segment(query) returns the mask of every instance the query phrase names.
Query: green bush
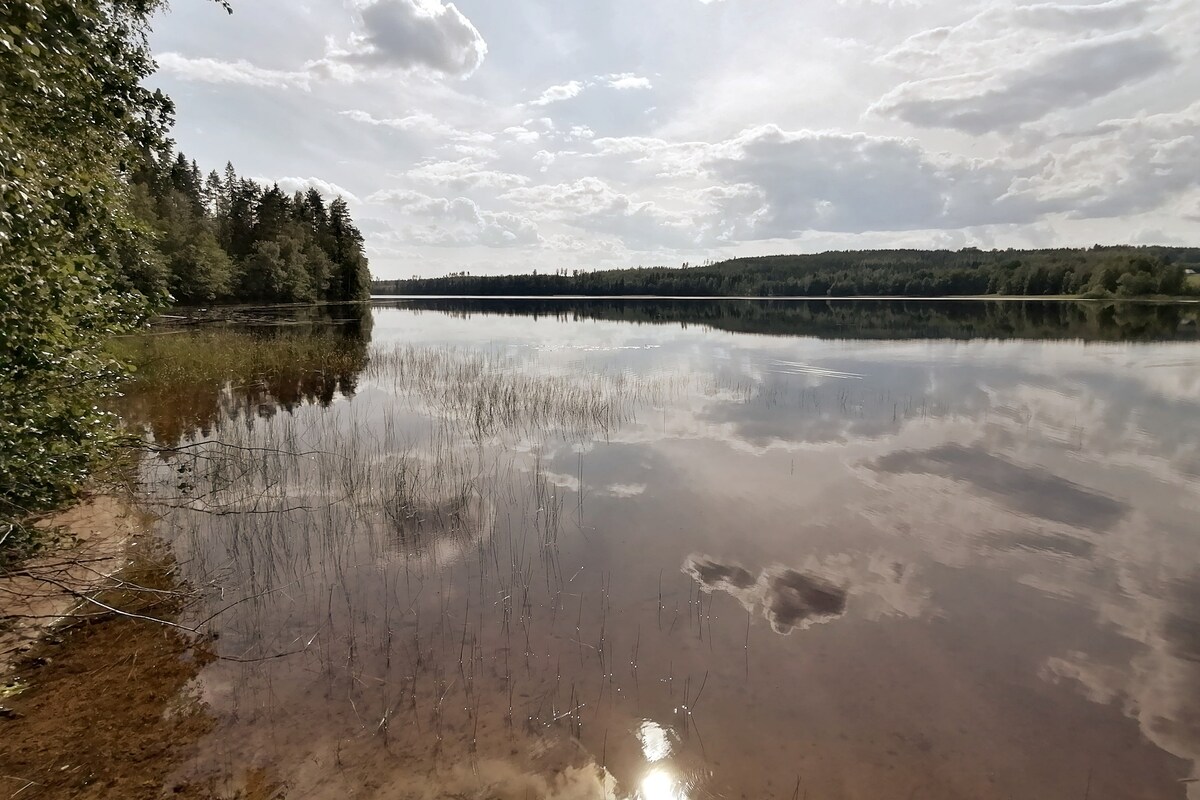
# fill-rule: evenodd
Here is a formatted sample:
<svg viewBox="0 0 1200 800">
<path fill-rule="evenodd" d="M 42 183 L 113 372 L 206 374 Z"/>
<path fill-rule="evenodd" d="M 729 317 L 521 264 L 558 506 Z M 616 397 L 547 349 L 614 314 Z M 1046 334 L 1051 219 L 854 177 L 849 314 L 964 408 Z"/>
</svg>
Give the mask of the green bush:
<svg viewBox="0 0 1200 800">
<path fill-rule="evenodd" d="M 96 459 L 106 453 L 115 435 L 114 419 L 100 409 L 104 395 L 113 390 L 121 369 L 103 350 L 108 337 L 139 325 L 152 303 L 166 296 L 161 263 L 149 253 L 145 232 L 129 212 L 126 166 L 140 151 L 162 140 L 172 111 L 167 99 L 140 86 L 154 68 L 145 40 L 147 18 L 157 4 L 152 0 L 84 0 L 70 3 L 35 0 L 4 0 L 0 47 L 0 221 L 0 521 L 13 520 L 60 503 L 78 490 Z"/>
</svg>

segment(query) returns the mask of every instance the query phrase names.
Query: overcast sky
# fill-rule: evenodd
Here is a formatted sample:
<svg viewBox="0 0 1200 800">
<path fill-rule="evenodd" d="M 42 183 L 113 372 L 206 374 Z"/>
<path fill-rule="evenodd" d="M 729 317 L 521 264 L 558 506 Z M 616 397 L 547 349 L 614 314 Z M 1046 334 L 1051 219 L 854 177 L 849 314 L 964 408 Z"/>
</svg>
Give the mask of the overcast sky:
<svg viewBox="0 0 1200 800">
<path fill-rule="evenodd" d="M 206 171 L 232 160 L 239 172 L 293 189 L 309 185 L 346 196 L 365 235 L 374 274 L 384 277 L 691 263 L 737 255 L 876 247 L 1046 246 L 1103 243 L 1200 243 L 1200 7 L 1198 0 L 522 0 L 233 0 L 234 15 L 205 0 L 180 0 L 156 20 L 152 43 L 161 69 L 151 82 L 167 90 L 179 106 L 175 140 Z"/>
</svg>

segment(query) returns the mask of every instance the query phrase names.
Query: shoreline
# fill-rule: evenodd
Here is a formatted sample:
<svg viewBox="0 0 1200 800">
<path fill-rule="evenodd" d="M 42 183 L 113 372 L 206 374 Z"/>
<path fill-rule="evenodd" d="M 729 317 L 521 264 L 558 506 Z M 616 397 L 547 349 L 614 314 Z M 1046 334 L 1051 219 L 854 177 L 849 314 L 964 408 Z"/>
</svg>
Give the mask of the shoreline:
<svg viewBox="0 0 1200 800">
<path fill-rule="evenodd" d="M 34 526 L 51 538 L 60 533 L 61 539 L 52 539 L 46 548 L 0 578 L 0 619 L 6 623 L 0 630 L 0 681 L 10 674 L 25 655 L 58 629 L 88 602 L 81 597 L 98 593 L 127 566 L 126 552 L 144 528 L 132 503 L 112 495 L 102 494 L 87 498 L 43 517 Z"/>
<path fill-rule="evenodd" d="M 624 295 L 468 295 L 436 294 L 399 295 L 373 294 L 369 302 L 385 300 L 456 299 L 487 300 L 625 300 L 648 301 L 721 301 L 725 300 L 805 302 L 822 301 L 856 301 L 879 302 L 895 301 L 918 302 L 988 301 L 1011 302 L 1061 302 L 1098 304 L 1107 303 L 1162 304 L 1200 304 L 1200 297 L 1183 296 L 1090 298 L 1066 295 L 948 295 L 931 297 L 874 295 L 868 296 L 747 296 L 740 295 L 720 296 Z"/>
<path fill-rule="evenodd" d="M 116 494 L 98 494 L 44 518 L 39 524 L 64 532 L 64 538 L 0 579 L 0 618 L 19 622 L 0 631 L 0 763 L 5 764 L 0 784 L 11 796 L 159 798 L 169 790 L 174 796 L 197 799 L 215 796 L 211 786 L 176 779 L 176 771 L 195 743 L 216 724 L 202 702 L 196 676 L 213 658 L 204 640 L 174 626 L 187 598 L 176 579 L 172 554 L 154 535 L 135 503 Z"/>
</svg>

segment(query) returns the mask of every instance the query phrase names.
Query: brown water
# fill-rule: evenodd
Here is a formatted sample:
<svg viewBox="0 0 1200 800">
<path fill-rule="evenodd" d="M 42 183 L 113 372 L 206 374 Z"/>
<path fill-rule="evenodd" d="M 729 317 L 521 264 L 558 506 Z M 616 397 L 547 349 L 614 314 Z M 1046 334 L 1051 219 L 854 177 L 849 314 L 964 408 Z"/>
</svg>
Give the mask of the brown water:
<svg viewBox="0 0 1200 800">
<path fill-rule="evenodd" d="M 147 492 L 190 583 L 206 594 L 191 616 L 215 632 L 218 661 L 203 670 L 201 691 L 219 723 L 180 776 L 230 794 L 265 776 L 303 798 L 913 798 L 1200 798 L 1200 596 L 1200 355 L 1193 312 L 1056 312 L 909 306 L 891 339 L 875 305 L 807 316 L 688 308 L 546 307 L 436 304 L 376 308 L 368 360 L 354 381 L 279 403 L 260 387 L 212 387 L 220 413 L 182 449 L 146 467 Z"/>
</svg>

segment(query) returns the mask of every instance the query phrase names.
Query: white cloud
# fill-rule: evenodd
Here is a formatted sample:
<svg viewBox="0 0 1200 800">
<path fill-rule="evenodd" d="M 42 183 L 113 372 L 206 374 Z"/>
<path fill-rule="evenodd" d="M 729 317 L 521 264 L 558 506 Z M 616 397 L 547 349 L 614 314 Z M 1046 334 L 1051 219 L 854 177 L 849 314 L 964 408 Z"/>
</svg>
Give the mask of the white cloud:
<svg viewBox="0 0 1200 800">
<path fill-rule="evenodd" d="M 306 71 L 286 71 L 260 68 L 244 60 L 226 61 L 210 58 L 191 58 L 172 51 L 156 55 L 159 71 L 184 80 L 216 84 L 229 84 L 265 88 L 289 89 L 294 88 L 309 89 L 312 76 Z"/>
<path fill-rule="evenodd" d="M 644 494 L 647 488 L 646 484 L 631 484 L 615 483 L 608 486 L 601 492 L 619 498 L 626 499 L 638 496 Z"/>
<path fill-rule="evenodd" d="M 566 83 L 555 85 L 544 90 L 540 97 L 530 102 L 530 106 L 544 106 L 576 97 L 584 90 L 584 83 L 573 80 Z"/>
<path fill-rule="evenodd" d="M 405 225 L 400 235 L 403 243 L 441 247 L 510 247 L 536 245 L 540 242 L 537 226 L 530 220 L 511 213 L 484 211 L 473 201 L 464 197 L 447 198 L 435 197 L 411 190 L 399 189 L 378 192 L 367 198 L 368 202 L 390 205 L 410 218 L 431 218 L 437 221 L 430 223 Z"/>
<path fill-rule="evenodd" d="M 488 169 L 480 162 L 470 158 L 465 158 L 453 161 L 431 161 L 417 166 L 405 173 L 407 178 L 429 184 L 447 188 L 460 192 L 470 188 L 484 188 L 502 190 L 527 185 L 531 179 L 521 175 Z"/>
<path fill-rule="evenodd" d="M 437 137 L 443 137 L 462 142 L 488 143 L 494 140 L 494 136 L 485 132 L 475 132 L 462 130 L 427 112 L 417 112 L 401 118 L 380 118 L 362 110 L 353 109 L 338 112 L 343 116 L 365 124 L 409 132 L 415 132 Z"/>
<path fill-rule="evenodd" d="M 328 37 L 323 56 L 305 60 L 301 69 L 282 70 L 259 67 L 243 59 L 193 58 L 169 51 L 157 56 L 160 71 L 187 81 L 244 85 L 262 88 L 309 88 L 317 81 L 353 82 L 363 80 L 368 73 L 422 69 L 451 76 L 468 77 L 481 65 L 487 52 L 487 45 L 478 31 L 453 3 L 446 4 L 438 0 L 370 0 L 356 4 L 357 28 L 341 41 Z"/>
<path fill-rule="evenodd" d="M 622 137 L 603 137 L 593 140 L 594 156 L 598 158 L 625 159 L 633 164 L 651 166 L 656 176 L 661 178 L 674 177 L 699 176 L 703 171 L 703 162 L 713 151 L 714 145 L 704 142 L 682 142 L 643 136 L 626 136 Z"/>
<path fill-rule="evenodd" d="M 374 0 L 357 6 L 361 28 L 340 45 L 333 45 L 327 54 L 327 60 L 371 67 L 408 69 L 423 68 L 450 75 L 468 76 L 481 65 L 487 53 L 487 46 L 481 34 L 453 3 L 444 3 L 439 0 Z"/>
<path fill-rule="evenodd" d="M 573 80 L 550 86 L 536 99 L 528 103 L 529 106 L 544 106 L 578 97 L 587 89 L 598 86 L 619 90 L 647 90 L 652 88 L 652 83 L 648 78 L 632 73 L 614 73 L 594 77 L 585 81 Z"/>
<path fill-rule="evenodd" d="M 1049 2 L 1018 6 L 1012 10 L 1015 19 L 1025 25 L 1049 29 L 1067 29 L 1073 31 L 1084 29 L 1127 29 L 1142 22 L 1147 16 L 1147 0 L 1108 0 L 1110 1 L 1082 5 L 1065 3 Z"/>
<path fill-rule="evenodd" d="M 669 212 L 653 202 L 637 200 L 617 190 L 598 177 L 585 177 L 568 184 L 542 185 L 513 189 L 501 197 L 520 206 L 537 218 L 553 220 L 585 230 L 616 235 L 631 249 L 656 249 L 664 246 L 689 247 L 694 245 L 697 232 L 686 215 Z"/>
<path fill-rule="evenodd" d="M 453 151 L 458 154 L 470 158 L 484 160 L 493 160 L 499 158 L 499 153 L 494 149 L 481 144 L 457 143 L 452 146 Z"/>
<path fill-rule="evenodd" d="M 178 100 L 177 142 L 207 169 L 227 161 L 265 175 L 320 176 L 334 191 L 416 190 L 428 198 L 462 199 L 452 234 L 438 235 L 439 217 L 416 216 L 393 202 L 371 210 L 391 227 L 366 234 L 373 251 L 423 255 L 422 271 L 456 270 L 455 259 L 478 271 L 693 261 L 739 254 L 838 248 L 977 244 L 981 246 L 1070 245 L 1139 240 L 1189 241 L 1200 213 L 1197 86 L 1189 77 L 1200 69 L 1200 6 L 1193 0 L 925 0 L 914 2 L 843 0 L 772 5 L 771 13 L 748 1 L 669 6 L 614 0 L 607 4 L 559 4 L 552 14 L 526 0 L 502 7 L 435 0 L 348 0 L 348 4 L 292 6 L 249 5 L 234 18 L 182 5 L 156 19 L 152 45 L 162 64 L 158 79 Z M 474 249 L 503 228 L 504 258 L 451 249 L 455 241 Z M 410 274 L 407 265 L 376 261 L 380 275 Z M 183 80 L 203 86 L 203 91 L 179 91 Z M 398 245 L 388 230 L 414 233 Z"/>
<path fill-rule="evenodd" d="M 931 157 L 915 140 L 831 132 L 785 131 L 773 125 L 749 130 L 714 149 L 708 163 L 715 174 L 726 183 L 745 187 L 733 194 L 742 208 L 748 192 L 757 191 L 763 205 L 741 230 L 741 238 L 789 238 L 809 230 L 853 232 L 967 227 L 971 225 L 1030 222 L 1047 209 L 1045 202 L 1016 189 L 1016 179 L 1026 173 L 995 162 Z"/>
<path fill-rule="evenodd" d="M 1040 196 L 1052 200 L 1070 215 L 1083 218 L 1109 218 L 1153 210 L 1174 199 L 1200 188 L 1200 150 L 1200 101 L 1181 111 L 1106 122 L 1071 144 L 1065 152 L 1053 158 L 1047 171 L 1031 183 Z"/>
<path fill-rule="evenodd" d="M 631 73 L 622 73 L 609 75 L 604 79 L 608 87 L 620 90 L 641 89 L 652 89 L 652 83 L 648 78 Z"/>
<path fill-rule="evenodd" d="M 511 126 L 504 129 L 503 133 L 519 143 L 529 144 L 536 143 L 541 137 L 537 131 L 533 131 L 524 126 Z"/>
<path fill-rule="evenodd" d="M 887 94 L 871 108 L 875 113 L 891 116 L 917 126 L 953 128 L 973 135 L 1008 129 L 1042 118 L 1053 112 L 1079 106 L 1151 76 L 1173 63 L 1172 53 L 1158 34 L 1136 33 L 1076 42 L 1003 70 L 957 74 L 906 82 Z"/>
<path fill-rule="evenodd" d="M 1172 41 L 1173 25 L 1164 25 L 1175 0 L 1115 0 L 1086 4 L 1055 2 L 1017 4 L 992 0 L 975 7 L 959 24 L 935 26 L 911 36 L 878 58 L 875 64 L 905 73 L 910 77 L 873 104 L 872 112 L 917 126 L 950 128 L 971 134 L 1006 131 L 1058 112 L 1085 106 L 1168 69 L 1180 59 L 1187 40 Z"/>
<path fill-rule="evenodd" d="M 289 194 L 306 191 L 310 189 L 317 189 L 327 201 L 340 196 L 351 202 L 358 202 L 359 198 L 353 193 L 343 187 L 316 177 L 281 177 L 275 178 L 255 177 L 250 179 L 264 186 L 278 185 L 281 190 Z"/>
</svg>

